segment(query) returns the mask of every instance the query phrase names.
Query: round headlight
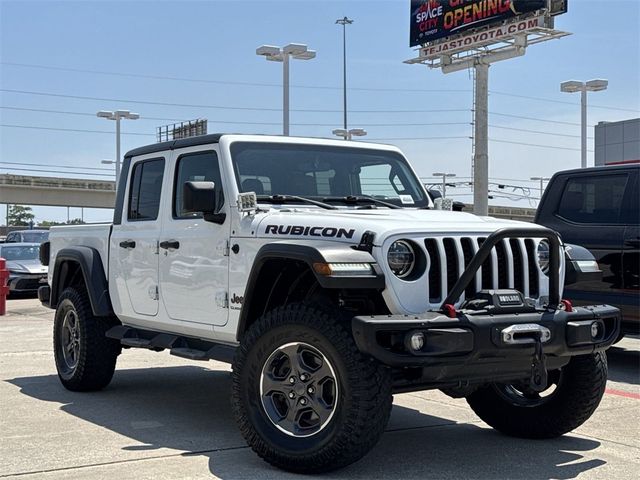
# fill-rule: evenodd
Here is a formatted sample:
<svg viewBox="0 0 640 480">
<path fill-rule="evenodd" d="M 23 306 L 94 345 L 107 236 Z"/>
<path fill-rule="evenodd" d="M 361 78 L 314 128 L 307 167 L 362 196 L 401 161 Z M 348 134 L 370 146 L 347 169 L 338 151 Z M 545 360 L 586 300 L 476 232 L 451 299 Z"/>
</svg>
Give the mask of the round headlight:
<svg viewBox="0 0 640 480">
<path fill-rule="evenodd" d="M 543 273 L 547 274 L 549 271 L 550 247 L 548 241 L 543 240 L 538 244 L 537 251 L 537 258 L 539 266 Z"/>
<path fill-rule="evenodd" d="M 398 240 L 391 245 L 388 252 L 387 258 L 389 266 L 393 273 L 399 278 L 405 278 L 412 272 L 415 266 L 416 258 L 414 250 L 408 241 Z"/>
</svg>

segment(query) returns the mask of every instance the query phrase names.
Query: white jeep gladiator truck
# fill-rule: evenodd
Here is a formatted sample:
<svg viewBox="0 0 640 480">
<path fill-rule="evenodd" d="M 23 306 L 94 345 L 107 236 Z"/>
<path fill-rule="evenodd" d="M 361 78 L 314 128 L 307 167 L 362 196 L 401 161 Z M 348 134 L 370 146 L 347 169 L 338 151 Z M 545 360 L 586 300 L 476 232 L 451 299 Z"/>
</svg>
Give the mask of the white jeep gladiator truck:
<svg viewBox="0 0 640 480">
<path fill-rule="evenodd" d="M 321 472 L 345 466 L 361 458 L 377 443 L 390 415 L 393 393 L 437 389 L 455 397 L 464 397 L 483 421 L 507 435 L 530 438 L 552 438 L 570 431 L 589 419 L 603 395 L 607 374 L 605 350 L 618 338 L 619 310 L 609 306 L 575 307 L 562 298 L 565 272 L 573 277 L 598 271 L 592 258 L 575 258 L 552 230 L 535 225 L 436 209 L 409 163 L 396 147 L 356 142 L 272 136 L 206 135 L 145 146 L 128 152 L 124 159 L 112 224 L 53 228 L 42 250 L 42 262 L 49 265 L 48 285 L 40 288 L 39 300 L 56 311 L 53 331 L 56 368 L 63 386 L 74 391 L 100 390 L 110 383 L 121 348 L 145 348 L 195 360 L 217 359 L 233 363 L 232 408 L 245 441 L 265 460 L 288 471 Z"/>
</svg>

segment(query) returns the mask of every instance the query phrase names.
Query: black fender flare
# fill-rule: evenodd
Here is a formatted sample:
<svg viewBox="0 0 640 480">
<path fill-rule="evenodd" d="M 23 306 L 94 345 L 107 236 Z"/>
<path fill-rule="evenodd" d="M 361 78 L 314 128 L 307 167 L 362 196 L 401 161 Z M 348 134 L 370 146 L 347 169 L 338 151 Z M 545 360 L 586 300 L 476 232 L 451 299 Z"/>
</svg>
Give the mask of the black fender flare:
<svg viewBox="0 0 640 480">
<path fill-rule="evenodd" d="M 267 261 L 275 259 L 292 260 L 306 263 L 322 288 L 331 289 L 370 289 L 381 290 L 385 288 L 385 278 L 374 257 L 367 251 L 355 249 L 350 245 L 331 242 L 324 242 L 307 245 L 291 241 L 277 241 L 263 246 L 257 252 L 246 286 L 236 335 L 238 340 L 241 338 L 249 321 L 249 311 L 262 269 Z M 366 263 L 371 265 L 373 272 L 369 275 L 321 275 L 314 268 L 315 263 Z"/>
<path fill-rule="evenodd" d="M 107 316 L 113 313 L 108 287 L 108 283 L 100 254 L 95 248 L 84 246 L 74 246 L 72 247 L 64 248 L 57 252 L 55 260 L 51 288 L 50 306 L 55 308 L 70 271 L 65 265 L 73 263 L 79 266 L 86 288 L 94 316 Z"/>
</svg>

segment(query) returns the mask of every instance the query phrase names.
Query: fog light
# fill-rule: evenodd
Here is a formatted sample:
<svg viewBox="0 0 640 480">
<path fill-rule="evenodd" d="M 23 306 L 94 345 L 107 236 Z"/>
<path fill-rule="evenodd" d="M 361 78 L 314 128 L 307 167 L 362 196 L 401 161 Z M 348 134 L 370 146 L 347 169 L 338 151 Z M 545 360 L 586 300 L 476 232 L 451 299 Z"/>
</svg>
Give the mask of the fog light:
<svg viewBox="0 0 640 480">
<path fill-rule="evenodd" d="M 410 335 L 409 342 L 409 346 L 412 351 L 420 351 L 424 347 L 425 341 L 425 337 L 424 333 L 420 332 L 415 332 Z"/>
<path fill-rule="evenodd" d="M 599 334 L 599 325 L 597 322 L 593 322 L 591 325 L 591 337 L 595 339 Z"/>
</svg>

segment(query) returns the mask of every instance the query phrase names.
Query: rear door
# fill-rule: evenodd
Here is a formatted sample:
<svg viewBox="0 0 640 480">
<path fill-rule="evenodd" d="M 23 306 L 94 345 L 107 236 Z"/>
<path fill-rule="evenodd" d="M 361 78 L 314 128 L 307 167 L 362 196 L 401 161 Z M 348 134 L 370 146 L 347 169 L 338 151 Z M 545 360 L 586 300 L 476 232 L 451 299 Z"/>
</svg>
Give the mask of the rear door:
<svg viewBox="0 0 640 480">
<path fill-rule="evenodd" d="M 627 224 L 625 230 L 622 258 L 623 268 L 623 288 L 629 301 L 625 302 L 621 307 L 625 321 L 631 321 L 640 322 L 640 179 L 638 174 L 639 168 L 634 171 L 634 177 L 628 190 L 628 194 L 623 211 Z"/>
<path fill-rule="evenodd" d="M 175 150 L 169 171 L 173 175 L 171 193 L 172 197 L 171 208 L 166 208 L 160 240 L 160 294 L 166 310 L 171 320 L 221 326 L 228 322 L 228 271 L 229 267 L 228 246 L 230 227 L 228 204 L 225 198 L 217 146 L 209 145 Z M 217 203 L 217 213 L 227 213 L 227 219 L 221 224 L 204 221 L 201 214 L 186 213 L 183 208 L 183 193 L 184 183 L 189 181 L 211 181 L 215 183 Z"/>
<path fill-rule="evenodd" d="M 123 210 L 121 224 L 114 227 L 110 242 L 110 283 L 114 282 L 123 316 L 137 317 L 141 315 L 152 317 L 158 315 L 158 300 L 159 296 L 158 285 L 158 241 L 161 229 L 160 206 L 166 158 L 157 154 L 133 159 L 130 168 L 131 173 L 129 178 Z"/>
</svg>

